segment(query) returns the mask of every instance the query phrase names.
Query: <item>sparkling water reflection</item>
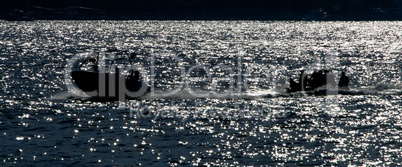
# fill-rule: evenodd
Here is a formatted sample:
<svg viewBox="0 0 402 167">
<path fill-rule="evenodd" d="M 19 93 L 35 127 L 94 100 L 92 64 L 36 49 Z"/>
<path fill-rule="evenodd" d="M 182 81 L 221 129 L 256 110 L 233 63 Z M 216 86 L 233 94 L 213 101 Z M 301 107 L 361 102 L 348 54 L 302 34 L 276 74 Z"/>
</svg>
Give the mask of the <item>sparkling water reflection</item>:
<svg viewBox="0 0 402 167">
<path fill-rule="evenodd" d="M 237 165 L 388 165 L 401 165 L 401 106 L 402 102 L 401 71 L 402 50 L 401 37 L 402 22 L 263 22 L 241 21 L 40 21 L 30 22 L 1 22 L 0 27 L 0 71 L 1 75 L 0 107 L 0 125 L 2 148 L 0 159 L 5 166 L 14 165 L 24 166 L 35 165 L 149 165 L 163 166 L 188 165 L 218 166 Z M 185 89 L 168 97 L 146 97 L 123 104 L 118 102 L 100 103 L 85 101 L 68 93 L 64 81 L 64 69 L 68 60 L 78 53 L 104 49 L 113 46 L 139 52 L 136 63 L 151 75 L 150 57 L 155 56 L 155 87 L 157 92 L 173 91 L 182 80 L 177 62 L 167 55 L 177 55 L 182 61 L 182 66 L 187 70 L 192 66 L 201 64 L 210 67 L 222 64 L 234 69 L 233 77 L 247 78 L 248 92 L 235 85 L 235 93 L 220 97 L 211 95 L 201 98 L 195 98 Z M 289 95 L 283 92 L 289 76 L 296 77 L 301 68 L 329 67 L 333 70 L 347 70 L 352 81 L 351 87 L 354 94 L 326 96 L 308 96 L 304 94 Z M 212 70 L 212 79 L 205 81 L 205 70 L 195 70 L 188 78 L 190 89 L 194 91 L 210 91 L 214 86 L 223 93 L 229 89 L 225 71 Z M 326 56 L 332 56 L 332 61 L 324 62 Z"/>
</svg>

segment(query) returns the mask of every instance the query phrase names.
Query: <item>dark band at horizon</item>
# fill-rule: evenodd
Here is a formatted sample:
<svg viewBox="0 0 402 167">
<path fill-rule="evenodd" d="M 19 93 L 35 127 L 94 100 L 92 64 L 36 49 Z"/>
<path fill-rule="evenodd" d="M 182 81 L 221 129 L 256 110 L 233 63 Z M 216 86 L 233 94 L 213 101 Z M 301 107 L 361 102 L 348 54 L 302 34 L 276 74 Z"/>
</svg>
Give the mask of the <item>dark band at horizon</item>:
<svg viewBox="0 0 402 167">
<path fill-rule="evenodd" d="M 29 19 L 42 20 L 118 20 L 145 19 L 170 20 L 402 20 L 402 0 L 336 0 L 330 1 L 308 0 L 233 0 L 151 0 L 117 0 L 113 1 L 109 0 L 101 0 L 97 1 L 83 0 L 68 1 L 56 0 L 18 0 L 2 2 L 0 6 L 0 19 L 9 20 Z"/>
</svg>

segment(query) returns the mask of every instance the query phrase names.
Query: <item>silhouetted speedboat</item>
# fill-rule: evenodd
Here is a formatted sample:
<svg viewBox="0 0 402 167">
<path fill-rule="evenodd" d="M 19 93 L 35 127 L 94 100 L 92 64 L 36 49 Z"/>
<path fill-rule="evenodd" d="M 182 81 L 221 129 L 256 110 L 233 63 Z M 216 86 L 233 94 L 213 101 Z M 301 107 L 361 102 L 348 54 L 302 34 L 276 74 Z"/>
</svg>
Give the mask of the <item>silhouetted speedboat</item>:
<svg viewBox="0 0 402 167">
<path fill-rule="evenodd" d="M 133 71 L 128 75 L 123 75 L 119 72 L 123 71 L 117 68 L 115 72 L 99 72 L 96 66 L 96 70 L 91 71 L 78 69 L 71 72 L 71 77 L 78 89 L 82 90 L 85 94 L 89 96 L 91 101 L 124 101 L 128 99 L 136 99 L 150 92 L 150 87 L 140 79 L 138 71 Z M 93 58 L 89 58 L 84 61 L 91 60 Z"/>
<path fill-rule="evenodd" d="M 73 80 L 78 88 L 82 90 L 82 91 L 93 99 L 104 101 L 113 101 L 129 99 L 135 99 L 144 95 L 150 91 L 150 89 L 148 85 L 139 80 L 137 80 L 133 77 L 129 77 L 122 75 L 118 75 L 114 73 L 104 73 L 85 71 L 72 71 L 71 74 Z"/>
</svg>

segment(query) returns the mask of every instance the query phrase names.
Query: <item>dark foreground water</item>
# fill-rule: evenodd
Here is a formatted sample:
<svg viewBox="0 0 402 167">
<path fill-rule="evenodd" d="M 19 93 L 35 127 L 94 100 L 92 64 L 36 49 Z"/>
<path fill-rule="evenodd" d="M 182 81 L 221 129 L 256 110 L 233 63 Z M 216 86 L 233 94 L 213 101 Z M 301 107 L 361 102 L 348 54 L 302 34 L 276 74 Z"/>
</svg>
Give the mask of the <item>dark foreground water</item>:
<svg viewBox="0 0 402 167">
<path fill-rule="evenodd" d="M 402 88 L 401 84 L 402 56 L 402 22 L 318 22 L 180 21 L 36 21 L 32 22 L 0 22 L 0 142 L 0 166 L 17 166 L 118 165 L 150 165 L 165 166 L 186 165 L 209 166 L 245 165 L 384 165 L 389 166 L 402 165 L 402 116 Z M 66 66 L 75 55 L 111 48 L 129 49 L 138 53 L 135 63 L 148 83 L 154 86 L 155 92 L 136 101 L 103 103 L 91 102 L 68 91 L 65 78 Z M 283 89 L 288 85 L 288 77 L 297 78 L 300 69 L 313 70 L 322 68 L 331 69 L 337 77 L 345 69 L 351 80 L 351 90 L 339 95 L 321 96 L 308 96 L 304 94 L 286 94 Z"/>
</svg>

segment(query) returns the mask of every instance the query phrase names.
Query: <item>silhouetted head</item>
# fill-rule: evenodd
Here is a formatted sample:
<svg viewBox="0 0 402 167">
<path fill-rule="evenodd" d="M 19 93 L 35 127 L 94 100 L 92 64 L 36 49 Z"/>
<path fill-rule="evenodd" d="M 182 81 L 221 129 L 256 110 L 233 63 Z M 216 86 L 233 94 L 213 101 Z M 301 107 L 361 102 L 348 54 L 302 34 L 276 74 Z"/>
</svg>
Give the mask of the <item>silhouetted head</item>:
<svg viewBox="0 0 402 167">
<path fill-rule="evenodd" d="M 327 74 L 331 71 L 328 70 L 324 70 L 324 73 Z"/>
<path fill-rule="evenodd" d="M 134 75 L 139 76 L 140 74 L 140 72 L 138 71 L 134 71 Z"/>
<path fill-rule="evenodd" d="M 343 70 L 342 72 L 342 76 L 345 76 L 346 74 Z"/>
<path fill-rule="evenodd" d="M 319 73 L 322 74 L 324 73 L 324 70 L 320 70 Z"/>
<path fill-rule="evenodd" d="M 94 63 L 98 62 L 97 61 L 96 58 L 89 58 L 89 62 Z"/>
<path fill-rule="evenodd" d="M 303 70 L 299 71 L 303 74 L 305 71 Z"/>
</svg>

